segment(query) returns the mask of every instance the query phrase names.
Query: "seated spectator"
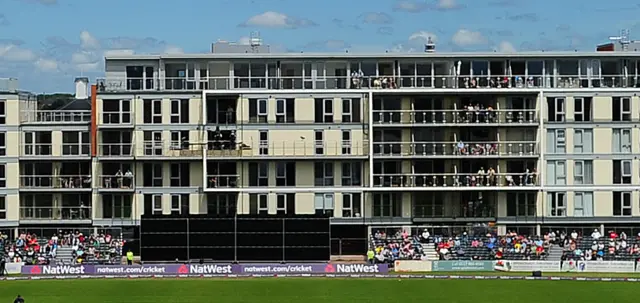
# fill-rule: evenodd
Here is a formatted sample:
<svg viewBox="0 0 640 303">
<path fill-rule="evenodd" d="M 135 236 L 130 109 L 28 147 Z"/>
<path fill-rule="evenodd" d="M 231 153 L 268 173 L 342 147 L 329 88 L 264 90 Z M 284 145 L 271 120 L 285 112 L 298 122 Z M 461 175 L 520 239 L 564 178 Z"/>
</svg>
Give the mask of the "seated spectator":
<svg viewBox="0 0 640 303">
<path fill-rule="evenodd" d="M 599 231 L 598 229 L 594 229 L 594 231 L 591 235 L 592 238 L 596 240 L 600 239 L 602 236 Z"/>
</svg>

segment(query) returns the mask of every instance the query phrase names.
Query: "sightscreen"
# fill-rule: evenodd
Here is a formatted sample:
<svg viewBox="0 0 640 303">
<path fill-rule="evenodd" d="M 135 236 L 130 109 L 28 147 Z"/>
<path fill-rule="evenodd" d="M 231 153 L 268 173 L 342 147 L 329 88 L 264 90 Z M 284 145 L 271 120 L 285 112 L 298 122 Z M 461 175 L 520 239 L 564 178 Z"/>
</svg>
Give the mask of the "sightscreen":
<svg viewBox="0 0 640 303">
<path fill-rule="evenodd" d="M 140 231 L 140 254 L 143 261 L 197 260 L 236 261 L 327 261 L 330 257 L 330 223 L 328 217 L 311 215 L 281 216 L 261 216 L 241 215 L 230 217 L 224 217 L 204 215 L 175 216 L 157 215 L 142 216 Z"/>
</svg>

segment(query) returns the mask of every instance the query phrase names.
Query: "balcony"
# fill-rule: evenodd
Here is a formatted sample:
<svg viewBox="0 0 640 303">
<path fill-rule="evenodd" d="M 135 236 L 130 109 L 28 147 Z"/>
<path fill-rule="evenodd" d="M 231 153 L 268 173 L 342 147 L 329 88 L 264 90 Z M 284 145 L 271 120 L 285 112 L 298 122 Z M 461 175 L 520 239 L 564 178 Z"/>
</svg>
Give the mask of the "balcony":
<svg viewBox="0 0 640 303">
<path fill-rule="evenodd" d="M 92 181 L 91 176 L 87 175 L 20 175 L 20 191 L 48 191 L 52 190 L 59 191 L 91 191 L 92 185 Z"/>
<path fill-rule="evenodd" d="M 135 188 L 135 179 L 134 175 L 127 172 L 110 175 L 99 175 L 98 180 L 97 186 L 100 191 L 117 192 L 133 192 Z"/>
<path fill-rule="evenodd" d="M 207 188 L 211 188 L 214 189 L 218 188 L 227 189 L 238 188 L 240 184 L 240 176 L 236 174 L 237 175 L 229 175 L 216 174 L 212 175 L 207 175 Z"/>
<path fill-rule="evenodd" d="M 369 151 L 368 141 L 324 141 L 308 142 L 310 141 L 292 139 L 288 141 L 262 141 L 237 143 L 233 142 L 209 142 L 207 145 L 207 157 L 247 158 L 321 158 L 325 159 L 334 158 L 363 158 L 368 157 Z"/>
<path fill-rule="evenodd" d="M 452 110 L 373 110 L 373 121 L 379 124 L 383 124 L 387 127 L 394 126 L 400 127 L 405 126 L 431 126 L 435 125 L 456 126 L 478 126 L 482 127 L 491 126 L 538 126 L 538 119 L 536 110 L 530 110 L 522 109 L 518 110 L 512 109 L 500 109 L 473 111 L 452 109 Z"/>
<path fill-rule="evenodd" d="M 381 157 L 402 157 L 425 158 L 503 158 L 525 158 L 538 157 L 539 154 L 537 142 L 533 141 L 485 141 L 483 142 L 402 142 L 374 143 L 374 155 Z"/>
<path fill-rule="evenodd" d="M 415 173 L 399 173 L 395 174 L 374 174 L 373 178 L 374 184 L 374 190 L 383 191 L 486 191 L 539 189 L 538 178 L 537 173 L 496 173 L 491 175 L 474 173 L 427 173 L 423 174 Z"/>
<path fill-rule="evenodd" d="M 136 149 L 136 157 L 144 158 L 148 157 L 153 159 L 164 158 L 174 158 L 185 159 L 189 158 L 202 159 L 206 144 L 200 144 L 176 141 L 167 142 L 157 141 L 144 141 L 142 147 Z"/>
<path fill-rule="evenodd" d="M 125 111 L 102 111 L 102 118 L 99 124 L 100 128 L 133 128 L 133 121 L 131 112 Z"/>
<path fill-rule="evenodd" d="M 98 153 L 99 157 L 112 158 L 133 158 L 133 148 L 132 150 L 133 144 L 131 143 L 102 143 L 98 145 Z"/>
<path fill-rule="evenodd" d="M 90 221 L 92 217 L 92 210 L 91 206 L 71 206 L 49 207 L 27 206 L 20 206 L 20 220 L 31 221 L 49 221 L 56 221 L 56 223 L 73 223 L 71 222 L 80 223 L 77 221 Z"/>
<path fill-rule="evenodd" d="M 91 145 L 88 143 L 64 143 L 60 145 L 56 145 L 49 143 L 34 143 L 28 144 L 21 144 L 21 156 L 24 157 L 44 159 L 61 158 L 59 159 L 70 158 L 85 158 L 90 156 Z"/>
<path fill-rule="evenodd" d="M 26 124 L 50 124 L 54 123 L 71 124 L 88 124 L 91 120 L 91 111 L 78 111 L 56 110 L 35 110 L 33 111 L 23 111 L 21 117 L 21 123 Z"/>
</svg>

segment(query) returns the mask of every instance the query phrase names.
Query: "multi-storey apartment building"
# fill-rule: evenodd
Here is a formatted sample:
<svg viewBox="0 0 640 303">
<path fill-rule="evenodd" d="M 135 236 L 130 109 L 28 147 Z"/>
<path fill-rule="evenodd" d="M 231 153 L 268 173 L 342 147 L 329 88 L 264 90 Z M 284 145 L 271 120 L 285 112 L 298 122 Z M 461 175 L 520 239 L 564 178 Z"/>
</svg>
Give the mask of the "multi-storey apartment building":
<svg viewBox="0 0 640 303">
<path fill-rule="evenodd" d="M 93 87 L 91 112 L 60 121 L 18 120 L 24 110 L 18 95 L 0 96 L 4 105 L 6 135 L 5 182 L 4 225 L 67 224 L 120 227 L 135 226 L 142 213 L 241 214 L 330 214 L 334 225 L 419 225 L 466 227 L 479 223 L 493 223 L 502 232 L 514 228 L 537 234 L 549 227 L 585 228 L 615 228 L 640 224 L 640 161 L 640 88 L 640 55 L 633 52 L 438 53 L 327 54 L 246 52 L 238 53 L 115 56 L 106 58 L 106 76 Z M 78 178 L 79 186 L 68 187 L 57 183 L 60 178 Z M 55 221 L 42 222 L 42 211 Z M 29 117 L 57 114 L 38 112 Z"/>
</svg>

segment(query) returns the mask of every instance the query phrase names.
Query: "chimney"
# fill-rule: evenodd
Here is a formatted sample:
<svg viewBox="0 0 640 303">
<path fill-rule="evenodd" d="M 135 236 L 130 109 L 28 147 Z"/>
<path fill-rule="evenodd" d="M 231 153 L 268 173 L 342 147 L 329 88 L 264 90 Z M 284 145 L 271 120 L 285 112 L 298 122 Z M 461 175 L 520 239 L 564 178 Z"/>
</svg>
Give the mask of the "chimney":
<svg viewBox="0 0 640 303">
<path fill-rule="evenodd" d="M 88 99 L 88 92 L 89 84 L 88 86 L 89 80 L 89 79 L 85 77 L 79 77 L 75 79 L 75 99 Z"/>
</svg>

